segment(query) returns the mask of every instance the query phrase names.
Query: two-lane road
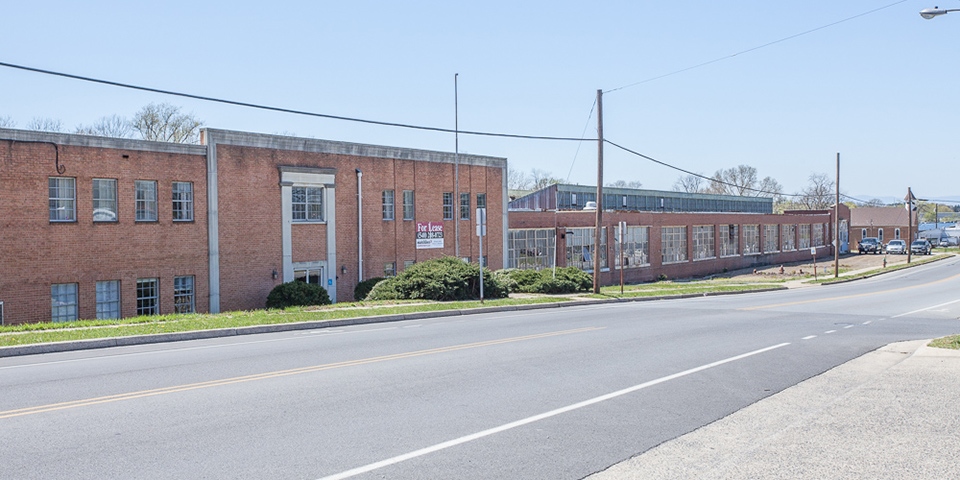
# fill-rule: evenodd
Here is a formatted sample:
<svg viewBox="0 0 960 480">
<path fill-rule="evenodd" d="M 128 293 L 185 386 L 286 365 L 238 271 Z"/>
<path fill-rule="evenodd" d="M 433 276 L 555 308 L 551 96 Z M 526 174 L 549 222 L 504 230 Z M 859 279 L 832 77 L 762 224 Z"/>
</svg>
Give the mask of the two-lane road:
<svg viewBox="0 0 960 480">
<path fill-rule="evenodd" d="M 960 261 L 950 260 L 847 284 L 764 293 L 465 316 L 343 328 L 0 359 L 0 465 L 17 478 L 479 478 L 580 478 L 720 418 L 801 381 L 890 342 L 960 333 Z"/>
</svg>

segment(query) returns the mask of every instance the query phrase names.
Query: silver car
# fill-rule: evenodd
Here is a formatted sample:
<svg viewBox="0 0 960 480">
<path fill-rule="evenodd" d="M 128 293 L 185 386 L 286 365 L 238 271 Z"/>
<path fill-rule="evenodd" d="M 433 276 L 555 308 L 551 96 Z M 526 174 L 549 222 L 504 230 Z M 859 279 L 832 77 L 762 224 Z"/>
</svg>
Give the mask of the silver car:
<svg viewBox="0 0 960 480">
<path fill-rule="evenodd" d="M 886 253 L 891 254 L 906 254 L 906 244 L 904 240 L 896 240 L 896 239 L 888 242 L 885 249 Z"/>
</svg>

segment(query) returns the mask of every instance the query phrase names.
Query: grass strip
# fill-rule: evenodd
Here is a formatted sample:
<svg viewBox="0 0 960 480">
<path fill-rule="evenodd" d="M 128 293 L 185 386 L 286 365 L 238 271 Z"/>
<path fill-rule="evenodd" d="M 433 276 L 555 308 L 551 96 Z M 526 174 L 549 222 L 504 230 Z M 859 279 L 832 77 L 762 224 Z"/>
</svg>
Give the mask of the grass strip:
<svg viewBox="0 0 960 480">
<path fill-rule="evenodd" d="M 960 335 L 954 335 L 952 336 L 944 337 L 934 340 L 929 343 L 929 346 L 937 348 L 960 350 Z"/>
</svg>

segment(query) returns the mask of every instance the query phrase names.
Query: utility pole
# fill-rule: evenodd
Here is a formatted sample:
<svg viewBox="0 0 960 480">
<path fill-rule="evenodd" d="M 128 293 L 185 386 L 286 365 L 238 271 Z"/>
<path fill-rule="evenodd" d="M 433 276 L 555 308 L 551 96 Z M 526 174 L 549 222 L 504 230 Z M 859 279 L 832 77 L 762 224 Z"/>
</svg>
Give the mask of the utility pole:
<svg viewBox="0 0 960 480">
<path fill-rule="evenodd" d="M 915 198 L 912 193 L 912 189 L 908 186 L 908 192 L 905 198 L 905 204 L 908 215 L 908 221 L 907 252 L 907 264 L 911 263 L 913 234 L 912 229 L 913 217 L 913 213 Z"/>
<path fill-rule="evenodd" d="M 834 256 L 835 278 L 838 278 L 839 274 L 839 261 L 840 239 L 839 231 L 840 227 L 840 207 L 840 154 L 838 151 L 836 158 L 836 171 L 835 214 L 834 237 Z"/>
<path fill-rule="evenodd" d="M 598 130 L 598 165 L 596 203 L 596 220 L 594 240 L 593 277 L 593 290 L 595 294 L 600 294 L 600 271 L 601 263 L 600 259 L 602 218 L 603 206 L 602 202 L 603 170 L 603 125 L 602 102 L 602 90 L 598 89 L 597 94 Z"/>
<path fill-rule="evenodd" d="M 460 259 L 460 250 L 459 227 L 461 214 L 459 212 L 460 208 L 459 187 L 459 164 L 458 131 L 458 73 L 455 73 L 455 142 L 454 189 L 454 197 L 453 201 L 454 209 L 455 241 L 455 256 Z"/>
</svg>

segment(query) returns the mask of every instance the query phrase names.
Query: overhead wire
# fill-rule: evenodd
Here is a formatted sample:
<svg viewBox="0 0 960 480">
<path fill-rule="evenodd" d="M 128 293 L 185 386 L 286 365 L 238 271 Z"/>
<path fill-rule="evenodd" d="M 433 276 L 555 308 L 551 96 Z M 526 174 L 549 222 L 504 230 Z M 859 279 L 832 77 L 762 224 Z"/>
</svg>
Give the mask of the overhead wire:
<svg viewBox="0 0 960 480">
<path fill-rule="evenodd" d="M 595 98 L 591 107 L 590 112 L 584 126 L 584 128 L 581 134 L 581 138 L 585 135 L 590 123 L 592 116 L 597 104 L 596 98 Z M 571 166 L 566 177 L 566 181 L 569 182 L 570 176 L 575 165 L 582 143 L 578 143 L 576 151 L 572 161 Z"/>
</svg>

